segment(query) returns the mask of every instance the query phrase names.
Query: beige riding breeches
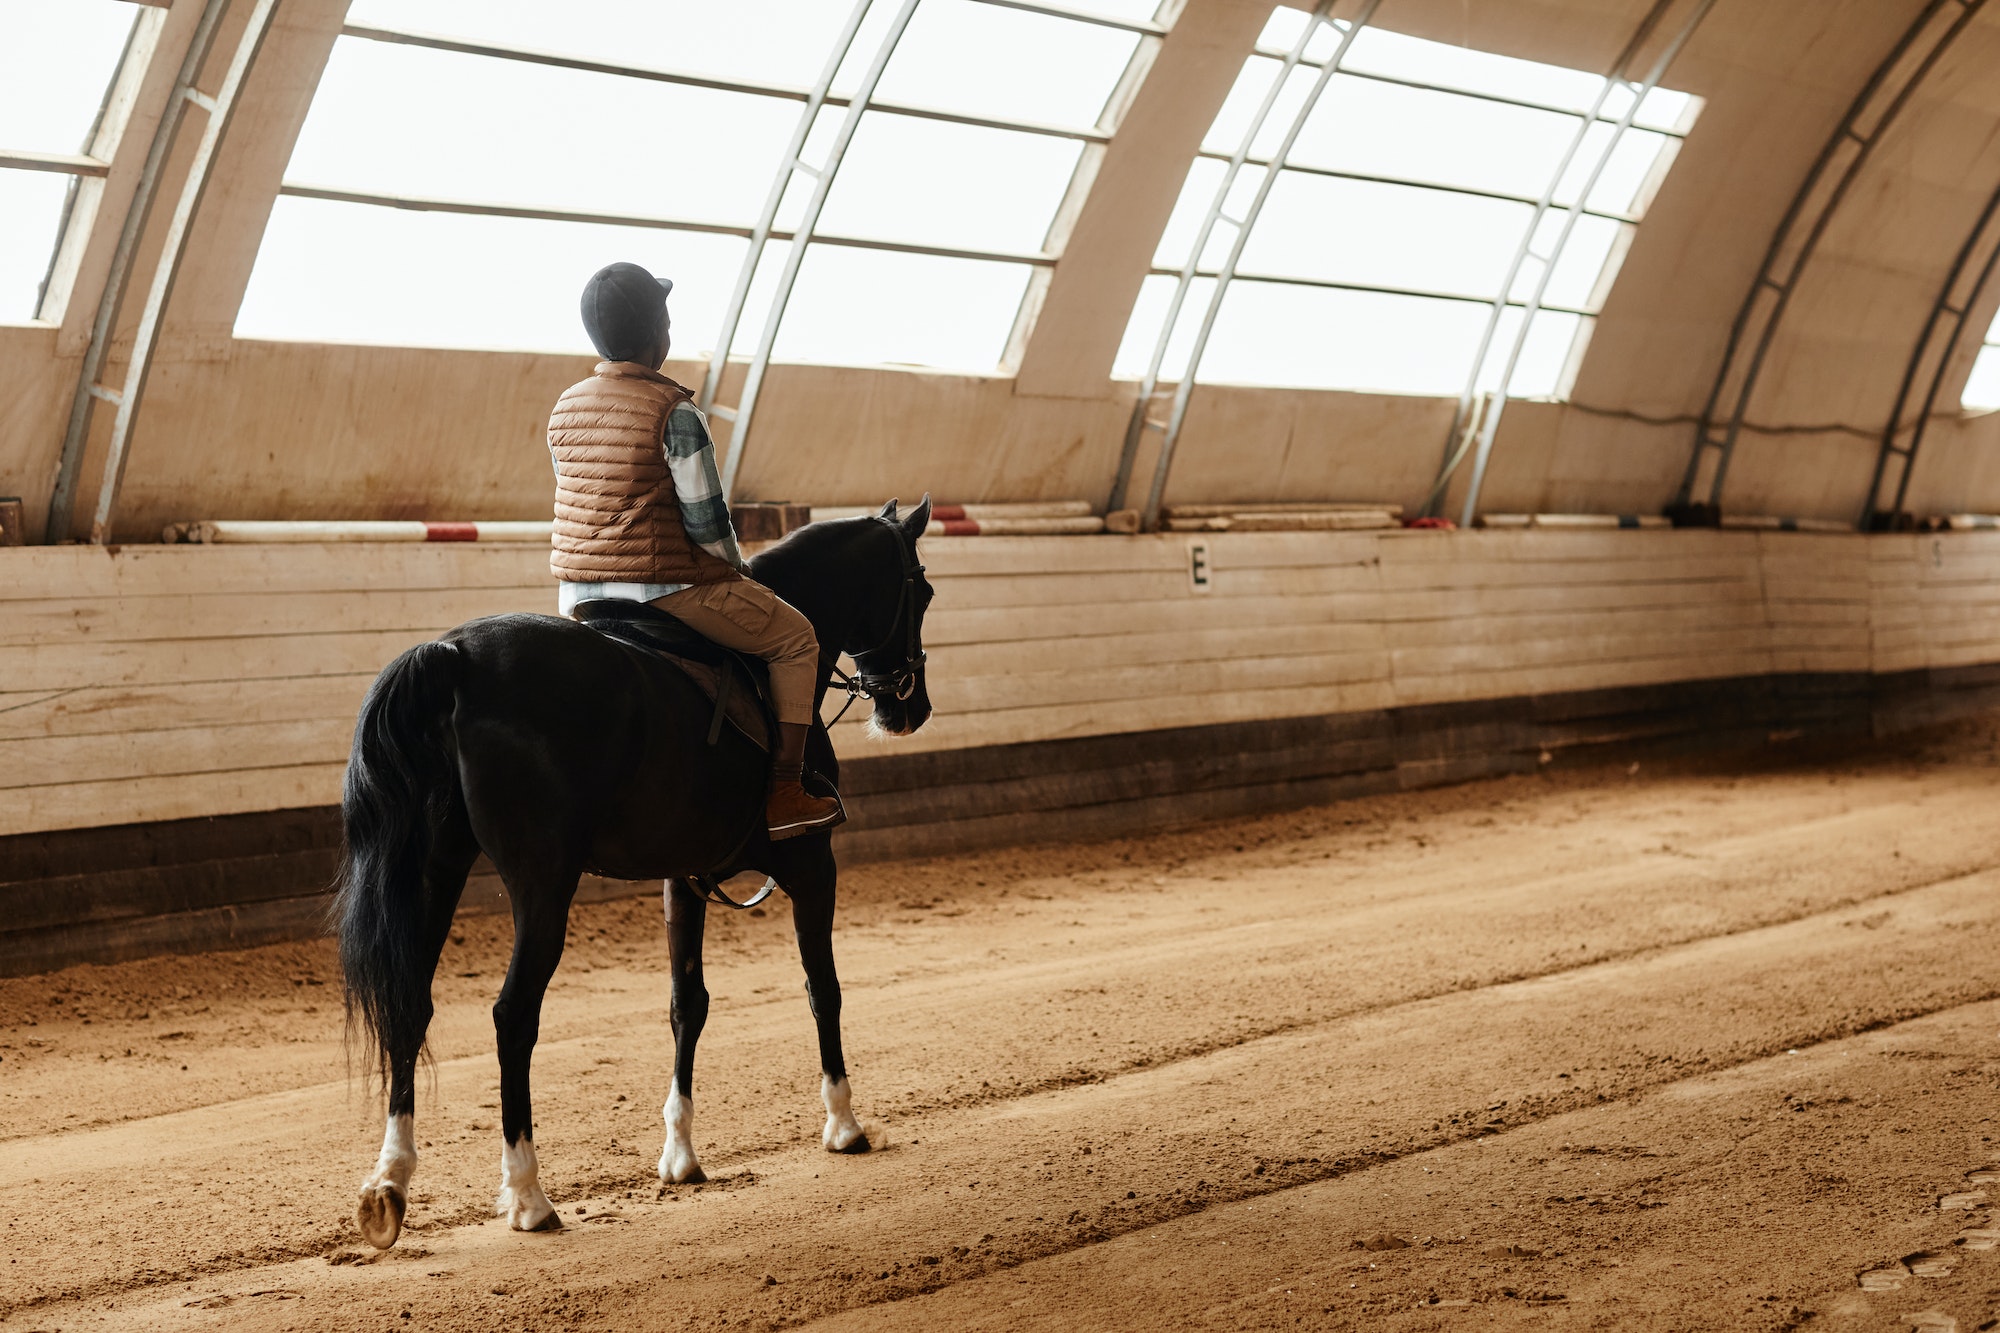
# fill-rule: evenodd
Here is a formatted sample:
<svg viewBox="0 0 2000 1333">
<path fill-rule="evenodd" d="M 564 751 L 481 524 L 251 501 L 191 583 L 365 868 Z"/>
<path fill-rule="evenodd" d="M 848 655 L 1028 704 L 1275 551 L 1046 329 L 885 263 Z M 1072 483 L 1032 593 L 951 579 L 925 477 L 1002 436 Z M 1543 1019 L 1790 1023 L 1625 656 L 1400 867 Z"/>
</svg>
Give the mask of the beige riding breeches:
<svg viewBox="0 0 2000 1333">
<path fill-rule="evenodd" d="M 819 651 L 815 632 L 803 614 L 766 587 L 748 578 L 733 578 L 710 584 L 696 585 L 654 600 L 651 604 L 668 613 L 721 646 L 762 658 L 769 664 L 773 708 L 781 724 L 809 724 L 812 720 Z"/>
</svg>

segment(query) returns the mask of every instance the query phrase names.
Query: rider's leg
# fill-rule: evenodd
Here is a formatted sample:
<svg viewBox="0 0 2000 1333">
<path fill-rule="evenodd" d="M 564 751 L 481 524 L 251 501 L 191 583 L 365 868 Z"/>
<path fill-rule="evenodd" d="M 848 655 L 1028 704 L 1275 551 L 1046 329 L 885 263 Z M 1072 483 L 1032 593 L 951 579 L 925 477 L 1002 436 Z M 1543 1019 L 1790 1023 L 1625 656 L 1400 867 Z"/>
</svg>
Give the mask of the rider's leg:
<svg viewBox="0 0 2000 1333">
<path fill-rule="evenodd" d="M 839 823 L 840 809 L 837 799 L 812 795 L 802 787 L 803 751 L 812 720 L 819 648 L 812 627 L 803 615 L 762 585 L 746 578 L 693 587 L 657 600 L 657 605 L 712 640 L 730 649 L 757 654 L 770 664 L 772 702 L 780 725 L 766 810 L 768 828 L 773 839 L 796 836 Z"/>
</svg>

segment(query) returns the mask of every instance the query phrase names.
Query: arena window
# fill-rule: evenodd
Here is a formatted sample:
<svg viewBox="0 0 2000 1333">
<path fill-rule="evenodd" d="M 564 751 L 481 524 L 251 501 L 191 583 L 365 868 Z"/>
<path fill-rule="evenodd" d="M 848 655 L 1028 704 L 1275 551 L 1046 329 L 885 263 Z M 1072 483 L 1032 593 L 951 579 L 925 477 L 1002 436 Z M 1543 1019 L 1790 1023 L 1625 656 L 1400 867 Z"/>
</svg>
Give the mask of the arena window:
<svg viewBox="0 0 2000 1333">
<path fill-rule="evenodd" d="M 675 278 L 676 354 L 708 356 L 721 330 L 731 288 L 810 86 L 820 75 L 849 6 L 785 0 L 726 6 L 661 5 L 615 0 L 556 8 L 517 0 L 356 0 L 301 133 L 236 326 L 239 336 L 519 350 L 587 351 L 572 308 L 584 277 L 609 257 L 633 258 Z M 1054 264 L 1047 238 L 1086 149 L 1108 137 L 1096 124 L 1150 23 L 1132 0 L 1087 5 L 924 0 L 916 9 L 847 147 L 788 304 L 776 359 L 839 364 L 910 363 L 983 373 L 998 366 L 1032 270 Z M 801 172 L 791 179 L 731 347 L 741 356 L 753 348 L 813 179 Z M 858 32 L 800 158 L 821 163 L 897 5 L 876 4 Z M 659 51 L 661 69 L 630 62 Z"/>
<path fill-rule="evenodd" d="M 129 50 L 139 66 L 164 11 L 117 0 L 17 0 L 0 8 L 0 50 L 15 54 L 0 85 L 0 257 L 0 324 L 60 319 L 66 276 L 62 271 L 63 252 L 81 248 L 81 237 L 94 213 L 111 152 L 122 129 L 123 101 L 112 97 Z"/>
<path fill-rule="evenodd" d="M 1980 411 L 2000 409 L 2000 316 L 1988 330 L 1983 344 L 1979 351 L 1962 396 L 1962 405 L 1965 409 Z"/>
<path fill-rule="evenodd" d="M 1533 251 L 1551 249 L 1596 160 L 1612 149 L 1556 262 L 1509 389 L 1519 396 L 1561 397 L 1630 239 L 1699 109 L 1696 98 L 1658 88 L 1649 93 L 1621 137 L 1613 138 L 1631 95 L 1618 88 L 1599 110 L 1566 171 L 1562 159 L 1604 83 L 1600 76 L 1367 28 L 1357 33 L 1293 146 L 1248 237 L 1198 371 L 1202 380 L 1248 384 L 1457 395 L 1472 369 L 1485 322 L 1530 225 Z M 1173 291 L 1226 167 L 1308 21 L 1305 12 L 1278 7 L 1194 161 L 1128 326 L 1114 373 L 1143 378 L 1158 341 Z M 1323 27 L 1281 90 L 1223 209 L 1238 216 L 1259 187 L 1297 109 L 1339 42 L 1339 28 Z M 1214 287 L 1198 276 L 1185 301 L 1160 373 L 1168 381 L 1184 375 L 1194 328 Z M 1529 262 L 1516 275 L 1497 332 L 1502 345 L 1512 340 L 1541 273 Z M 1195 272 L 1216 274 L 1233 240 L 1228 227 L 1215 228 Z M 1553 210 L 1535 222 L 1536 205 L 1554 178 Z M 1482 375 L 1498 379 L 1497 358 Z"/>
</svg>

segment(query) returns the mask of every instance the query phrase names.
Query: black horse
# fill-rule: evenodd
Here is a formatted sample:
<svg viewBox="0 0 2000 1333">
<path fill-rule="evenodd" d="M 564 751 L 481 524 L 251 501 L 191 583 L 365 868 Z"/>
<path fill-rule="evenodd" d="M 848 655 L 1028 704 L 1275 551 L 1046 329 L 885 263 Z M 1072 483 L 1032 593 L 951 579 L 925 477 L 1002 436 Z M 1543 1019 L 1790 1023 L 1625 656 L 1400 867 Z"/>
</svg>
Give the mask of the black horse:
<svg viewBox="0 0 2000 1333">
<path fill-rule="evenodd" d="M 676 668 L 571 620 L 522 613 L 475 620 L 397 657 L 371 687 L 358 721 L 342 799 L 346 841 L 335 906 L 350 1023 L 368 1040 L 387 1088 L 387 1128 L 379 1161 L 362 1188 L 357 1220 L 365 1239 L 386 1249 L 400 1233 L 414 1163 L 414 1074 L 432 1015 L 431 984 L 469 870 L 482 850 L 498 870 L 511 901 L 515 945 L 493 1013 L 502 1078 L 502 1184 L 496 1210 L 522 1231 L 561 1225 L 538 1181 L 528 1076 L 545 992 L 559 961 L 579 874 L 665 880 L 676 1068 L 664 1111 L 668 1131 L 658 1173 L 666 1182 L 702 1179 L 691 1138 L 693 1056 L 709 1005 L 700 961 L 706 900 L 689 881 L 760 870 L 789 894 L 820 1048 L 828 1151 L 866 1151 L 869 1143 L 851 1109 L 839 1027 L 840 993 L 830 944 L 837 872 L 828 832 L 771 843 L 761 824 L 769 758 L 728 727 L 709 745 L 710 701 Z M 838 651 L 854 657 L 879 730 L 908 735 L 930 717 L 920 630 L 933 593 L 914 551 L 931 513 L 929 497 L 904 517 L 892 500 L 878 515 L 811 524 L 754 558 L 751 572 L 810 619 L 822 648 L 817 700 L 824 698 Z M 837 763 L 824 725 L 813 727 L 807 767 L 837 778 Z"/>
</svg>

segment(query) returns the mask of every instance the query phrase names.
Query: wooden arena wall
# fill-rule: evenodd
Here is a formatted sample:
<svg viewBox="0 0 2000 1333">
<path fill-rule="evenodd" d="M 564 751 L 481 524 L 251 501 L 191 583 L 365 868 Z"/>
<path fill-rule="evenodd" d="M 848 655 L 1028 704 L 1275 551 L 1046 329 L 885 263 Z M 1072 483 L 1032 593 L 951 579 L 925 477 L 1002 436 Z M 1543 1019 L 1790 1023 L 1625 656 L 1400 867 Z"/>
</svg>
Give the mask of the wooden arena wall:
<svg viewBox="0 0 2000 1333">
<path fill-rule="evenodd" d="M 1565 750 L 1614 743 L 1732 744 L 1803 732 L 1879 733 L 1990 705 L 2000 673 L 2000 534 L 1846 536 L 1702 531 L 1392 533 L 932 540 L 923 551 L 939 593 L 927 633 L 936 719 L 914 738 L 869 738 L 857 714 L 839 728 L 854 821 L 840 836 L 848 858 L 959 850 L 1042 837 L 1103 835 L 1378 790 L 1530 769 Z M 473 544 L 13 548 L 0 557 L 0 972 L 313 930 L 338 837 L 336 801 L 355 710 L 373 674 L 398 651 L 478 614 L 552 608 L 541 549 Z M 1190 573 L 1194 542 L 1205 545 L 1206 589 Z"/>
</svg>

